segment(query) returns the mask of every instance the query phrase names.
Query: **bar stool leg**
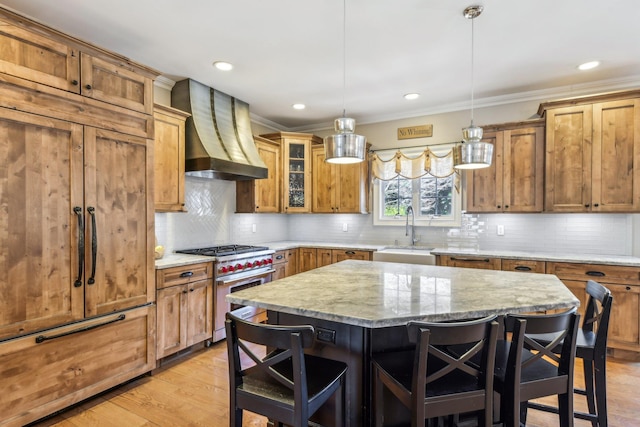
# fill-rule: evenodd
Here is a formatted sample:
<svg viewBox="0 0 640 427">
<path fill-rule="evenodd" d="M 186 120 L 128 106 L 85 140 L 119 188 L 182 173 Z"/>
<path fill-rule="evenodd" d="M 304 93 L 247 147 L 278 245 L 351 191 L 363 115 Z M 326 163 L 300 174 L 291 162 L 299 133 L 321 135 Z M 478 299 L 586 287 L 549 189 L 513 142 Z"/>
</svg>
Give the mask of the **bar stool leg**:
<svg viewBox="0 0 640 427">
<path fill-rule="evenodd" d="M 604 360 L 602 364 L 595 369 L 595 379 L 596 401 L 597 405 L 598 427 L 607 427 L 608 423 L 607 419 L 606 384 L 606 360 Z"/>
</svg>

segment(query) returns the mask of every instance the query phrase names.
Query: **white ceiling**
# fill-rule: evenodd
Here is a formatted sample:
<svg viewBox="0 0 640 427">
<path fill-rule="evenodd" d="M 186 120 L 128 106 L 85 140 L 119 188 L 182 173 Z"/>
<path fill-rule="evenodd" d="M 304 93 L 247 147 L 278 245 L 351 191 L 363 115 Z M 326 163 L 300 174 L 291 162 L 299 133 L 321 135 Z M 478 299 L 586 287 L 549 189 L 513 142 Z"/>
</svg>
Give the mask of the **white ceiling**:
<svg viewBox="0 0 640 427">
<path fill-rule="evenodd" d="M 346 0 L 346 41 L 343 37 L 343 2 L 339 0 L 19 0 L 0 0 L 0 4 L 69 34 L 121 54 L 160 71 L 171 80 L 194 79 L 249 103 L 253 116 L 286 130 L 312 130 L 330 126 L 334 118 L 342 116 L 343 96 L 347 114 L 360 124 L 469 108 L 471 92 L 471 23 L 461 13 L 473 0 Z M 640 86 L 640 13 L 636 0 L 481 0 L 485 10 L 475 21 L 475 107 L 522 100 L 547 99 Z M 211 67 L 216 59 L 234 63 L 234 71 L 223 73 Z M 582 73 L 575 66 L 594 59 L 602 61 L 600 68 Z M 407 101 L 402 96 L 410 92 L 421 93 L 419 100 Z M 294 102 L 307 104 L 305 111 L 292 110 Z M 343 45 L 346 45 L 347 59 L 343 68 Z M 346 70 L 346 88 L 343 92 L 343 74 Z"/>
</svg>

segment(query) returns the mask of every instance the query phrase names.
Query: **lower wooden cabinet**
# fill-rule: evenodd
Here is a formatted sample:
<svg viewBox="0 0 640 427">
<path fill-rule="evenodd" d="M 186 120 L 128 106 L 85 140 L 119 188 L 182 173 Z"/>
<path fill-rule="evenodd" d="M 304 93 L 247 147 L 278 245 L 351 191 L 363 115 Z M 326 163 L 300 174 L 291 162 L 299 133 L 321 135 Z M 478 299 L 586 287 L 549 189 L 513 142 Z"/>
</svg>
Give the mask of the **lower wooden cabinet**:
<svg viewBox="0 0 640 427">
<path fill-rule="evenodd" d="M 311 247 L 303 247 L 299 249 L 299 272 L 307 271 L 327 265 L 349 259 L 366 260 L 372 260 L 372 251 L 344 249 L 315 248 Z"/>
<path fill-rule="evenodd" d="M 213 333 L 213 296 L 212 263 L 199 264 L 176 267 L 157 271 L 157 319 L 157 358 L 160 359 L 203 341 L 212 339 Z M 208 276 L 201 279 L 201 275 Z"/>
<path fill-rule="evenodd" d="M 276 251 L 273 255 L 273 269 L 275 270 L 272 276 L 272 280 L 275 280 L 287 277 L 294 274 L 297 274 L 298 270 L 298 248 L 289 249 Z"/>
<path fill-rule="evenodd" d="M 150 371 L 156 367 L 155 344 L 156 307 L 151 305 L 102 316 L 10 340 L 0 343 L 0 380 L 3 392 L 0 401 L 0 425 L 19 426 L 27 424 Z"/>
<path fill-rule="evenodd" d="M 597 264 L 565 263 L 556 262 L 547 262 L 547 273 L 557 275 L 565 284 L 581 301 L 580 313 L 584 313 L 584 307 L 588 299 L 585 290 L 587 280 L 594 280 L 606 287 L 612 292 L 613 301 L 609 327 L 608 346 L 612 348 L 640 352 L 640 268 L 635 267 Z"/>
<path fill-rule="evenodd" d="M 436 264 L 442 266 L 480 269 L 501 270 L 502 260 L 498 258 L 464 255 L 436 255 Z"/>
<path fill-rule="evenodd" d="M 539 273 L 543 274 L 546 270 L 546 261 L 529 260 L 503 259 L 501 261 L 501 270 L 506 271 L 526 272 L 535 273 Z"/>
</svg>

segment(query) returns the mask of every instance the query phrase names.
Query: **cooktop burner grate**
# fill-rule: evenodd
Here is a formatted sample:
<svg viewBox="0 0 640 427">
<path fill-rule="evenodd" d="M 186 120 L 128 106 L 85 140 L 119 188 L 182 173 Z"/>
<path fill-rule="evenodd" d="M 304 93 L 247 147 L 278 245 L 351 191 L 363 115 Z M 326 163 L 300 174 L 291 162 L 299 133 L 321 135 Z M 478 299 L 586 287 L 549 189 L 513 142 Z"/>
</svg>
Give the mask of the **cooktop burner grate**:
<svg viewBox="0 0 640 427">
<path fill-rule="evenodd" d="M 247 245 L 224 245 L 220 246 L 201 248 L 180 250 L 176 251 L 178 253 L 207 256 L 223 256 L 254 252 L 269 249 L 268 247 Z"/>
</svg>

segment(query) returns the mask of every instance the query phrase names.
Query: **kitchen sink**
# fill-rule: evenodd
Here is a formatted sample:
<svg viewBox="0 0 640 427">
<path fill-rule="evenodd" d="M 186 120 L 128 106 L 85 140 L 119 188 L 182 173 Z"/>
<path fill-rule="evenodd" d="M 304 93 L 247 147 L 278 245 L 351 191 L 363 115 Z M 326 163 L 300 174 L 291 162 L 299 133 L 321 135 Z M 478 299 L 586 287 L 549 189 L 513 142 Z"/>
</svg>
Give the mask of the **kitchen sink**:
<svg viewBox="0 0 640 427">
<path fill-rule="evenodd" d="M 435 256 L 429 252 L 434 248 L 416 247 L 414 248 L 385 248 L 381 250 L 373 252 L 373 261 L 378 261 L 429 265 L 435 265 Z"/>
</svg>

